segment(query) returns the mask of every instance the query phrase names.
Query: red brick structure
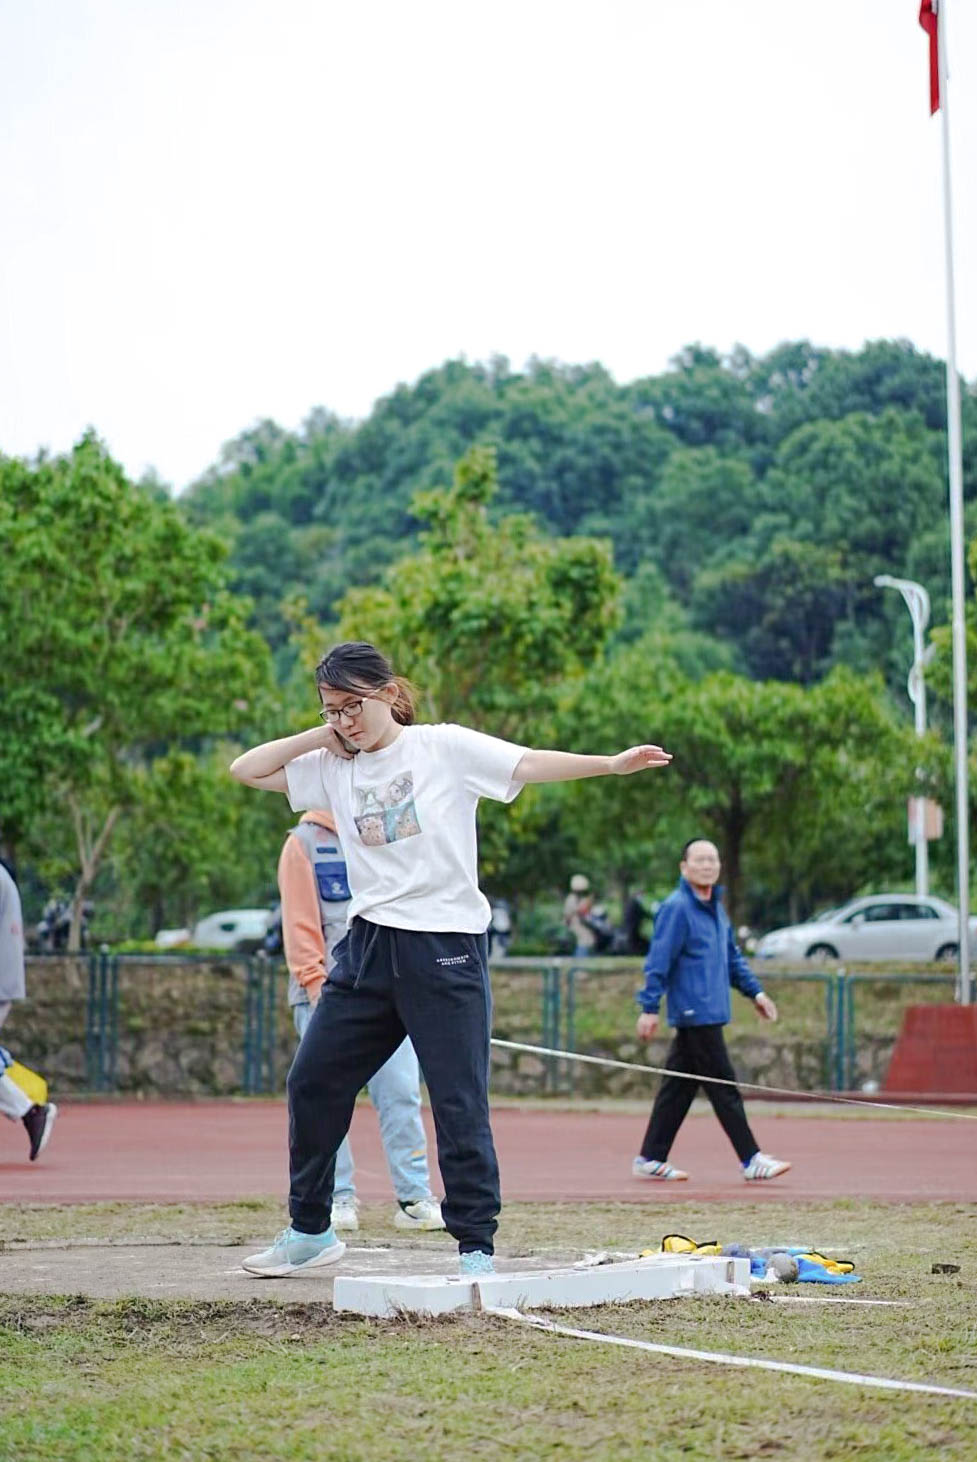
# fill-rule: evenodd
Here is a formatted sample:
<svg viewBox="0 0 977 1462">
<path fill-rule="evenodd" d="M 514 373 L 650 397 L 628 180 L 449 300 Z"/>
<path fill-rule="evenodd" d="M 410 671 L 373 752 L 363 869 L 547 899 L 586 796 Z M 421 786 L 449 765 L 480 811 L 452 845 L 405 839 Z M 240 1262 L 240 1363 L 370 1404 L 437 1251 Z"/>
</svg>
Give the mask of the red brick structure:
<svg viewBox="0 0 977 1462">
<path fill-rule="evenodd" d="M 894 1049 L 883 1090 L 888 1093 L 910 1092 L 914 1093 L 977 1094 L 977 1005 L 927 1005 L 910 1006 L 905 1013 L 903 1026 Z"/>
</svg>

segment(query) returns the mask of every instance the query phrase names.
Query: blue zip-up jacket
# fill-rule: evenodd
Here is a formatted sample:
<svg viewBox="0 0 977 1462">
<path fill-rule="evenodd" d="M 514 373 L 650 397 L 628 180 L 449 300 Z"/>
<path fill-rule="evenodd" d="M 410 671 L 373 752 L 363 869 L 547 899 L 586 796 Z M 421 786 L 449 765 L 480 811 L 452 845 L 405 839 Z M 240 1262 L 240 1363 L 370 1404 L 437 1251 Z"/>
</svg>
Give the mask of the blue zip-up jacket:
<svg viewBox="0 0 977 1462">
<path fill-rule="evenodd" d="M 731 1019 L 730 986 L 734 986 L 751 999 L 763 990 L 739 948 L 717 887 L 707 903 L 697 897 L 684 877 L 680 879 L 677 890 L 664 901 L 656 915 L 652 940 L 644 967 L 645 987 L 635 996 L 643 1011 L 657 1014 L 663 993 L 667 995 L 668 1023 L 674 1027 L 727 1024 Z"/>
</svg>

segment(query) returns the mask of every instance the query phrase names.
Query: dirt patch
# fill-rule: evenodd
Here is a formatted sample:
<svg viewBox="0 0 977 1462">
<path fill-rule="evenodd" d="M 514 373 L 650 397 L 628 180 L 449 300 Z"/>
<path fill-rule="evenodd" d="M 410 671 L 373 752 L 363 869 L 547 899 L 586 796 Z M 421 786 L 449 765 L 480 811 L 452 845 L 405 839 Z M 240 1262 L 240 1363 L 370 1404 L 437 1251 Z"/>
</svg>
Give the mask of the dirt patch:
<svg viewBox="0 0 977 1462">
<path fill-rule="evenodd" d="M 174 1241 L 134 1244 L 106 1242 L 7 1246 L 0 1253 L 0 1289 L 7 1294 L 75 1295 L 108 1300 L 132 1296 L 161 1300 L 299 1301 L 330 1305 L 335 1275 L 374 1276 L 435 1274 L 458 1277 L 457 1247 L 448 1236 L 404 1247 L 351 1242 L 337 1269 L 321 1269 L 283 1278 L 258 1278 L 241 1269 L 242 1258 L 268 1245 L 269 1234 L 231 1245 Z M 527 1257 L 498 1257 L 497 1266 L 501 1272 L 523 1271 L 573 1262 L 581 1252 L 553 1249 Z"/>
</svg>

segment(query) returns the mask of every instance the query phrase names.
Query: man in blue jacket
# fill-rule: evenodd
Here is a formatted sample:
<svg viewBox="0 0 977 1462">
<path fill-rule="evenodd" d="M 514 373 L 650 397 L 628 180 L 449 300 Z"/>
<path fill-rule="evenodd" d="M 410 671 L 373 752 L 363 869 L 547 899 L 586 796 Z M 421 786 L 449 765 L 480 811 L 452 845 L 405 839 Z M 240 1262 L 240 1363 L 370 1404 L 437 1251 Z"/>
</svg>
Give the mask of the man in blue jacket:
<svg viewBox="0 0 977 1462">
<path fill-rule="evenodd" d="M 718 1078 L 733 1084 L 736 1080 L 722 1031 L 731 1018 L 730 985 L 752 999 L 762 1019 L 777 1020 L 776 1004 L 766 995 L 738 947 L 717 886 L 721 868 L 718 848 L 706 839 L 692 839 L 682 849 L 679 887 L 659 908 L 645 965 L 646 984 L 636 997 L 642 1010 L 637 1023 L 638 1038 L 647 1042 L 657 1033 L 661 995 L 667 993 L 668 1021 L 676 1030 L 665 1064 L 670 1071 L 687 1072 L 690 1076 L 666 1076 L 661 1081 L 639 1156 L 633 1160 L 633 1176 L 657 1180 L 684 1180 L 689 1176 L 666 1161 L 672 1145 L 696 1093 L 700 1078 Z M 770 1180 L 789 1170 L 790 1165 L 761 1152 L 747 1121 L 742 1096 L 736 1086 L 703 1081 L 706 1094 L 739 1158 L 746 1181 Z"/>
</svg>

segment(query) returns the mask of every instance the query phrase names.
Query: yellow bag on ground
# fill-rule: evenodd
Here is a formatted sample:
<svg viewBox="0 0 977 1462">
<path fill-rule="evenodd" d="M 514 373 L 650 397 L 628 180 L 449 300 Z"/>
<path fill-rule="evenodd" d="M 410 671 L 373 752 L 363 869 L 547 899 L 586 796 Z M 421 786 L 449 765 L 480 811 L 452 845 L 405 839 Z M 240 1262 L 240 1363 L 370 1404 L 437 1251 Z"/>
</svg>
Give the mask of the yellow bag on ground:
<svg viewBox="0 0 977 1462">
<path fill-rule="evenodd" d="M 47 1102 L 48 1094 L 48 1086 L 46 1080 L 40 1075 L 17 1061 L 13 1061 L 6 1068 L 4 1074 L 10 1078 L 32 1102 L 38 1105 L 43 1105 Z"/>
<path fill-rule="evenodd" d="M 658 1252 L 671 1253 L 686 1253 L 704 1256 L 721 1254 L 721 1245 L 716 1241 L 707 1241 L 699 1243 L 685 1236 L 676 1234 L 669 1234 L 663 1238 L 660 1250 L 646 1249 L 641 1251 L 640 1257 L 648 1257 Z"/>
<path fill-rule="evenodd" d="M 823 1267 L 830 1273 L 839 1274 L 853 1273 L 855 1265 L 853 1261 L 845 1259 L 831 1259 L 813 1250 L 805 1253 L 798 1253 L 796 1257 L 806 1259 Z"/>
</svg>

